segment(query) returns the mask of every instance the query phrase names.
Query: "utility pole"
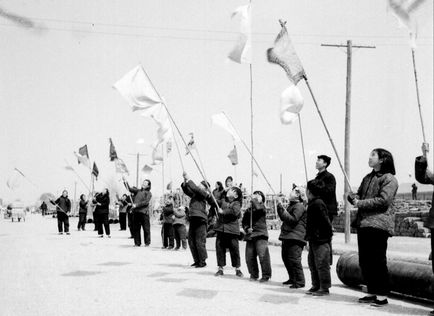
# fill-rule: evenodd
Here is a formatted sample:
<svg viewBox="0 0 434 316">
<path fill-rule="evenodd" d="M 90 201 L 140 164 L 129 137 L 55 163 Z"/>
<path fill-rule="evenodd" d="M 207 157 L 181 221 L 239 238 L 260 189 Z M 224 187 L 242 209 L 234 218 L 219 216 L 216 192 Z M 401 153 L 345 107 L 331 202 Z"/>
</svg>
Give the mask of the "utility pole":
<svg viewBox="0 0 434 316">
<path fill-rule="evenodd" d="M 139 185 L 139 168 L 140 160 L 140 156 L 148 156 L 145 154 L 141 154 L 138 152 L 139 153 L 131 154 L 131 153 L 127 155 L 134 156 L 136 156 L 136 186 L 138 189 Z"/>
<path fill-rule="evenodd" d="M 352 66 L 352 48 L 370 48 L 374 50 L 375 46 L 370 46 L 352 45 L 352 40 L 347 40 L 347 45 L 337 44 L 321 44 L 321 46 L 330 47 L 336 47 L 340 48 L 343 47 L 347 48 L 347 66 L 346 89 L 346 99 L 345 122 L 345 138 L 344 161 L 344 168 L 349 180 L 350 178 L 350 137 L 351 115 L 351 88 Z M 344 181 L 345 184 L 343 200 L 344 201 L 345 217 L 345 243 L 349 243 L 351 239 L 351 226 L 350 228 L 351 220 L 350 205 L 346 198 L 347 195 L 351 190 L 346 181 Z"/>
</svg>

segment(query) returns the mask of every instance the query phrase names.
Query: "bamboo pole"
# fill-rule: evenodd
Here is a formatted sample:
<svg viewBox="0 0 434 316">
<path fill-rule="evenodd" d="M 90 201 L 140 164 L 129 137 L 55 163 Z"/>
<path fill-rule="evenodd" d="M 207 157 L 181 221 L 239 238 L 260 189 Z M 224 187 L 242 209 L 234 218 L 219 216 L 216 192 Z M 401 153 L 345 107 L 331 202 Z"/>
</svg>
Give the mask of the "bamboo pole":
<svg viewBox="0 0 434 316">
<path fill-rule="evenodd" d="M 308 182 L 308 178 L 307 167 L 305 154 L 304 141 L 302 129 L 301 118 L 301 116 L 298 112 L 298 116 L 299 126 L 300 134 L 302 149 L 303 158 L 305 174 L 306 183 Z"/>
<path fill-rule="evenodd" d="M 418 106 L 419 114 L 421 125 L 422 132 L 423 138 L 423 142 L 426 143 L 426 139 L 424 126 L 422 112 L 420 100 L 419 87 L 418 82 L 416 65 L 415 56 L 415 51 L 413 47 L 412 49 L 412 56 L 413 66 L 415 81 L 416 93 Z"/>
</svg>

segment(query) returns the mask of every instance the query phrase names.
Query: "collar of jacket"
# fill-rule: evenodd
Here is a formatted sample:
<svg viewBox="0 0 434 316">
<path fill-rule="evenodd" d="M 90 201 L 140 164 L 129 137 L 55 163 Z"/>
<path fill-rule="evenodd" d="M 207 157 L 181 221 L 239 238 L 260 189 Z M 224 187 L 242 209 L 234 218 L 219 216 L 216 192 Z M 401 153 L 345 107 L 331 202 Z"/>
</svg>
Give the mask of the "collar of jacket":
<svg viewBox="0 0 434 316">
<path fill-rule="evenodd" d="M 384 175 L 385 174 L 380 171 L 378 171 L 378 172 L 373 169 L 371 173 L 372 176 L 380 177 Z"/>
</svg>

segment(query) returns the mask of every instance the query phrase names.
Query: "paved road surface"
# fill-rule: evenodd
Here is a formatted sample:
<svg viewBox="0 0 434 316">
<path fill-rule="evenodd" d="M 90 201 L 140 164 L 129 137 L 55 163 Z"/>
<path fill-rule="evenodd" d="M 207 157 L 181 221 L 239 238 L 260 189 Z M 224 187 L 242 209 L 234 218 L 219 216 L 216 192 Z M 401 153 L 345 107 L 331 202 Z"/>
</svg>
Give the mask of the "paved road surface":
<svg viewBox="0 0 434 316">
<path fill-rule="evenodd" d="M 280 258 L 280 247 L 270 246 L 273 272 L 272 280 L 266 284 L 248 281 L 248 274 L 243 260 L 242 270 L 246 276 L 242 279 L 235 277 L 232 268 L 226 268 L 224 277 L 215 278 L 216 264 L 214 239 L 208 239 L 208 267 L 201 269 L 189 268 L 192 261 L 189 251 L 162 251 L 158 225 L 152 225 L 152 247 L 133 247 L 127 232 L 118 231 L 119 225 L 111 225 L 113 238 L 97 238 L 92 225 L 88 225 L 88 231 L 76 232 L 77 218 L 71 218 L 71 235 L 57 235 L 55 219 L 31 214 L 26 222 L 14 223 L 0 218 L 0 315 L 107 315 L 301 315 L 427 315 L 430 306 L 394 299 L 389 300 L 390 306 L 379 308 L 358 304 L 356 299 L 364 294 L 347 288 L 340 283 L 333 268 L 331 295 L 327 297 L 314 297 L 303 294 L 310 286 L 310 276 L 304 251 L 303 260 L 307 284 L 305 289 L 292 290 L 279 284 L 288 278 Z M 244 258 L 244 243 L 240 254 Z"/>
</svg>

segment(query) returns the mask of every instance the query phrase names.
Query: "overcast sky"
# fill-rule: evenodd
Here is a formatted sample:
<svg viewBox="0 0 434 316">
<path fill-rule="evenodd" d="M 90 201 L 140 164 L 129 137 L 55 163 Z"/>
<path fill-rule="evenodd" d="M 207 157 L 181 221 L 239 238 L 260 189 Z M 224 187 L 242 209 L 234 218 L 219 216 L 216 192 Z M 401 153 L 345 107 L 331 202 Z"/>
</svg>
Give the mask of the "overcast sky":
<svg viewBox="0 0 434 316">
<path fill-rule="evenodd" d="M 0 16 L 0 116 L 1 120 L 0 197 L 6 200 L 17 198 L 33 202 L 43 191 L 58 194 L 66 187 L 72 195 L 77 181 L 77 196 L 87 190 L 73 173 L 64 169 L 66 158 L 88 184 L 90 180 L 88 169 L 78 165 L 72 152 L 87 143 L 92 161 L 96 161 L 100 171 L 97 189 L 108 186 L 121 188 L 112 162 L 108 160 L 109 136 L 113 139 L 119 156 L 125 160 L 131 172 L 130 182 L 135 183 L 135 153 L 150 154 L 150 144 L 155 140 L 156 126 L 153 121 L 131 112 L 129 107 L 112 85 L 137 64 L 142 63 L 159 91 L 165 98 L 172 114 L 185 137 L 192 131 L 210 182 L 221 181 L 228 175 L 236 175 L 236 181 L 250 187 L 250 160 L 246 151 L 238 144 L 240 164 L 234 170 L 227 156 L 233 145 L 231 137 L 223 131 L 211 125 L 210 115 L 223 110 L 228 114 L 245 140 L 250 145 L 249 65 L 230 62 L 226 57 L 237 39 L 238 23 L 230 19 L 231 12 L 246 1 L 140 0 L 129 1 L 97 0 L 40 1 L 2 0 L 0 6 L 3 10 L 32 19 L 35 29 L 23 28 Z M 344 44 L 350 38 L 354 45 L 375 45 L 377 49 L 353 49 L 351 156 L 351 184 L 356 187 L 370 170 L 367 164 L 369 153 L 375 147 L 385 147 L 395 156 L 398 182 L 413 182 L 414 157 L 420 154 L 422 136 L 418 113 L 410 47 L 407 33 L 387 9 L 386 1 L 370 0 L 363 1 L 353 0 L 303 1 L 274 0 L 270 1 L 253 1 L 253 65 L 254 153 L 275 190 L 279 192 L 279 174 L 283 173 L 283 191 L 287 193 L 292 183 L 303 183 L 305 179 L 298 124 L 281 125 L 278 115 L 280 94 L 289 85 L 283 69 L 266 61 L 265 50 L 271 46 L 280 28 L 278 18 L 284 19 L 332 136 L 343 160 L 346 64 L 345 49 L 320 47 L 321 43 Z M 428 142 L 433 146 L 433 1 L 426 1 L 416 15 L 419 27 L 416 55 L 423 115 Z M 302 115 L 309 178 L 315 177 L 316 154 L 327 154 L 333 158 L 329 170 L 337 176 L 339 200 L 343 190 L 343 177 L 323 127 L 304 82 L 298 84 L 305 99 Z M 179 159 L 174 149 L 165 162 L 165 183 L 173 180 L 177 187 L 182 180 Z M 11 191 L 6 185 L 6 181 L 16 166 L 36 185 L 23 181 L 18 189 Z M 157 165 L 151 175 L 154 196 L 162 193 L 162 167 Z M 190 158 L 182 155 L 186 169 L 195 180 L 201 180 Z M 254 188 L 270 192 L 262 178 L 254 179 Z M 150 156 L 141 158 L 140 167 L 150 162 Z M 144 144 L 137 144 L 138 138 L 144 138 Z"/>
</svg>

